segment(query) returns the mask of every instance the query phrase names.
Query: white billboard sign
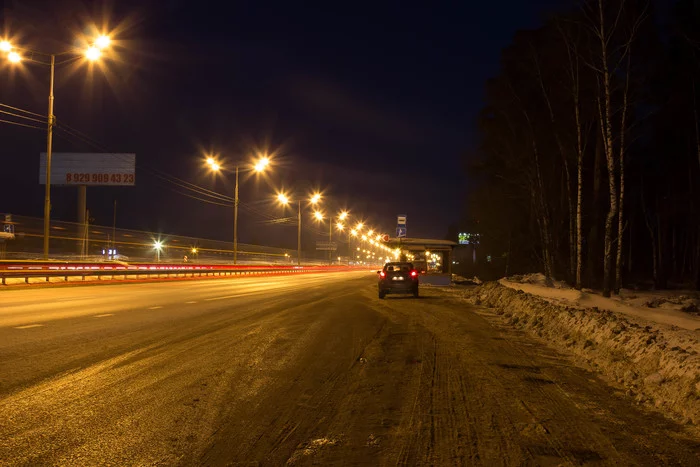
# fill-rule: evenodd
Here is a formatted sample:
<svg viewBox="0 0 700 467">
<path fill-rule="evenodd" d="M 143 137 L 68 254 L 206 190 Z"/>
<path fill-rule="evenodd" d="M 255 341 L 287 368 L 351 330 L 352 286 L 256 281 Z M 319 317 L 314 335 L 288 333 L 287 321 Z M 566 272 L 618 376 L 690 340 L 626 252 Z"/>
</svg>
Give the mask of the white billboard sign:
<svg viewBox="0 0 700 467">
<path fill-rule="evenodd" d="M 115 186 L 133 186 L 135 182 L 135 154 L 131 153 L 52 153 L 51 176 L 51 185 L 85 185 L 96 186 L 100 185 Z M 46 184 L 46 153 L 40 153 L 39 184 Z"/>
</svg>

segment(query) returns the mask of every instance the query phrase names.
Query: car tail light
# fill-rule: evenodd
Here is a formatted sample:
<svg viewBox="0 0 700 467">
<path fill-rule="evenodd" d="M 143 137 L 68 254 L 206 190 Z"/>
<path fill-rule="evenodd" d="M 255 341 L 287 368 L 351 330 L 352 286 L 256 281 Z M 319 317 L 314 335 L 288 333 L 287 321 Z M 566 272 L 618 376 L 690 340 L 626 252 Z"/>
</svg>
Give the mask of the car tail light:
<svg viewBox="0 0 700 467">
<path fill-rule="evenodd" d="M 414 278 L 418 276 L 418 272 L 415 270 L 413 270 L 410 272 L 410 276 Z"/>
<path fill-rule="evenodd" d="M 383 271 L 382 270 L 379 274 L 382 278 L 386 277 L 386 273 Z"/>
</svg>

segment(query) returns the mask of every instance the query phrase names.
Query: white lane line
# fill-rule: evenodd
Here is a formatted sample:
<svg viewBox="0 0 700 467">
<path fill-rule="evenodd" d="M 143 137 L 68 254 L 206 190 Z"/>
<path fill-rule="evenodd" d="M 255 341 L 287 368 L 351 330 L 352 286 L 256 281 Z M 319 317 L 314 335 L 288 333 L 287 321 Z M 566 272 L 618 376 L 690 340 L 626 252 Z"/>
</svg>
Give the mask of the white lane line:
<svg viewBox="0 0 700 467">
<path fill-rule="evenodd" d="M 228 295 L 230 296 L 226 296 L 209 298 L 203 299 L 206 301 L 222 300 L 223 299 L 236 298 L 241 296 L 239 295 Z"/>
<path fill-rule="evenodd" d="M 153 310 L 163 308 L 162 306 L 155 306 L 147 308 L 149 310 Z"/>
<path fill-rule="evenodd" d="M 27 325 L 19 326 L 15 327 L 15 329 L 27 329 L 39 327 L 45 326 L 42 324 L 29 324 L 31 325 Z"/>
<path fill-rule="evenodd" d="M 114 314 L 109 313 L 105 314 L 102 314 L 93 316 L 96 318 L 101 318 L 105 317 L 114 316 Z"/>
<path fill-rule="evenodd" d="M 195 304 L 198 302 L 196 301 L 189 301 L 185 302 L 185 304 Z"/>
</svg>

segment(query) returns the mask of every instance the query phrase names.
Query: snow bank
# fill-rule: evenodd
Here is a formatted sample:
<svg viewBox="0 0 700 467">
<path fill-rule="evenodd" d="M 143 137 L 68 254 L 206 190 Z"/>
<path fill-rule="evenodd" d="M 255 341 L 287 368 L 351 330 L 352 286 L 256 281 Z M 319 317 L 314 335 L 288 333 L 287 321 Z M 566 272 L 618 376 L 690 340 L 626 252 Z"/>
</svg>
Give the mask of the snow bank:
<svg viewBox="0 0 700 467">
<path fill-rule="evenodd" d="M 475 303 L 492 307 L 512 325 L 531 332 L 584 360 L 606 376 L 625 387 L 628 395 L 684 423 L 700 424 L 700 364 L 698 332 L 663 326 L 643 325 L 624 315 L 595 308 L 573 307 L 535 296 L 492 282 L 473 289 L 467 292 L 466 298 Z"/>
<path fill-rule="evenodd" d="M 607 298 L 589 289 L 578 291 L 561 282 L 555 282 L 549 287 L 540 273 L 524 276 L 515 276 L 498 280 L 500 284 L 513 289 L 520 290 L 558 304 L 580 308 L 596 308 L 621 313 L 633 318 L 640 324 L 645 325 L 655 323 L 692 330 L 700 330 L 700 318 L 698 311 L 700 307 L 700 294 L 693 291 L 678 292 L 670 291 L 641 292 L 622 290 L 619 296 Z"/>
</svg>

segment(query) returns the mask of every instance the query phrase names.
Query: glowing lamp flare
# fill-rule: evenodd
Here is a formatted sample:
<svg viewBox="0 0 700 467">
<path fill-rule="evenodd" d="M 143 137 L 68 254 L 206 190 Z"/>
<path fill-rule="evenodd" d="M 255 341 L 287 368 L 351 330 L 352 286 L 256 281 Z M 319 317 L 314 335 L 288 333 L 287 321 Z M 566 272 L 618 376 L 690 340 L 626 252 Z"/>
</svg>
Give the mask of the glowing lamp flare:
<svg viewBox="0 0 700 467">
<path fill-rule="evenodd" d="M 285 194 L 281 193 L 280 192 L 277 196 L 278 201 L 282 204 L 285 205 L 289 204 L 289 200 L 288 198 Z"/>
<path fill-rule="evenodd" d="M 314 214 L 315 218 L 320 221 L 324 219 L 323 214 L 319 211 L 315 211 Z"/>
<path fill-rule="evenodd" d="M 96 48 L 101 49 L 99 50 L 109 47 L 111 40 L 108 36 L 104 35 L 101 35 L 96 39 L 95 44 Z"/>
<path fill-rule="evenodd" d="M 22 58 L 19 53 L 15 51 L 11 51 L 8 55 L 8 60 L 13 63 L 17 63 L 21 61 Z"/>
<path fill-rule="evenodd" d="M 86 58 L 91 61 L 95 61 L 99 59 L 101 57 L 102 53 L 100 49 L 98 47 L 92 46 L 87 49 L 85 53 Z"/>
<path fill-rule="evenodd" d="M 10 42 L 6 40 L 2 40 L 4 41 L 0 41 L 0 51 L 5 52 L 10 52 L 10 51 L 12 48 L 12 46 Z"/>
<path fill-rule="evenodd" d="M 213 158 L 209 156 L 206 160 L 206 162 L 209 166 L 212 171 L 217 172 L 221 169 L 221 167 L 219 163 Z"/>
<path fill-rule="evenodd" d="M 310 199 L 310 202 L 313 204 L 317 204 L 320 200 L 321 199 L 321 195 L 319 193 L 314 193 Z"/>
<path fill-rule="evenodd" d="M 255 164 L 254 169 L 258 172 L 262 172 L 267 168 L 270 163 L 269 158 L 265 157 L 263 157 Z"/>
<path fill-rule="evenodd" d="M 339 222 L 336 224 L 336 228 L 340 231 L 343 231 L 345 227 L 341 222 Z"/>
<path fill-rule="evenodd" d="M 341 220 L 345 220 L 348 216 L 348 212 L 346 211 L 344 211 L 340 213 L 338 217 Z"/>
</svg>

